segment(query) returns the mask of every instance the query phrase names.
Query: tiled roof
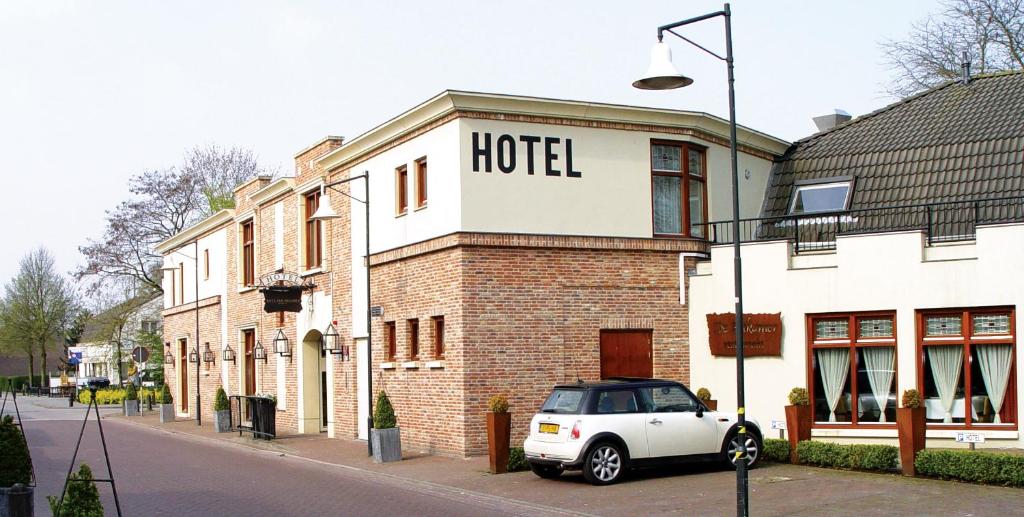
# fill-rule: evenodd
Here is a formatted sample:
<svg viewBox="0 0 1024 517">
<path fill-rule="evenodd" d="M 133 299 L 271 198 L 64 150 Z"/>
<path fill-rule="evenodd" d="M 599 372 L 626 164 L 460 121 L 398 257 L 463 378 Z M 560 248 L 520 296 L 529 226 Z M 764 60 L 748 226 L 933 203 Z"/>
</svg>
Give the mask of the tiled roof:
<svg viewBox="0 0 1024 517">
<path fill-rule="evenodd" d="M 967 84 L 952 82 L 931 89 L 797 142 L 775 163 L 766 193 L 762 213 L 766 217 L 786 215 L 795 182 L 851 175 L 855 180 L 850 209 L 859 209 L 936 202 L 955 201 L 1024 195 L 1024 72 L 1008 72 L 975 77 Z"/>
</svg>

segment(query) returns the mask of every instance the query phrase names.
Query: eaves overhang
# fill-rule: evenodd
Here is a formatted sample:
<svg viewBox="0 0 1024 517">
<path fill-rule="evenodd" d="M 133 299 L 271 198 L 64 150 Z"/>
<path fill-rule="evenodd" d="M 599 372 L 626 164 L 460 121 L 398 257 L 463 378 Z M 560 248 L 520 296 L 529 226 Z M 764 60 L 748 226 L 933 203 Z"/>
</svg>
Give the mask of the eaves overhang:
<svg viewBox="0 0 1024 517">
<path fill-rule="evenodd" d="M 227 224 L 233 220 L 234 214 L 234 210 L 230 209 L 223 209 L 212 215 L 185 229 L 166 240 L 156 245 L 155 250 L 160 254 L 165 255 Z"/>
</svg>

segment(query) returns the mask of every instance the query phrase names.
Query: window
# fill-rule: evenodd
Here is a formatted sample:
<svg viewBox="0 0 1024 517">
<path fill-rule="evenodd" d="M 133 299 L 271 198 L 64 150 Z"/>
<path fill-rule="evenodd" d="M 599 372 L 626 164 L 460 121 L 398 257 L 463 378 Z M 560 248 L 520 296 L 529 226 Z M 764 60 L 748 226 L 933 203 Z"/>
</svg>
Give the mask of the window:
<svg viewBox="0 0 1024 517">
<path fill-rule="evenodd" d="M 172 269 L 169 271 L 170 275 L 170 283 L 168 288 L 170 293 L 170 306 L 177 306 L 177 301 L 176 293 L 177 289 L 176 286 L 177 286 L 175 270 Z"/>
<path fill-rule="evenodd" d="M 444 316 L 436 316 L 432 318 L 433 332 L 433 341 L 434 355 L 436 359 L 443 359 L 445 351 L 444 320 Z"/>
<path fill-rule="evenodd" d="M 184 264 L 183 262 L 179 264 L 179 271 L 177 276 L 178 282 L 178 297 L 179 303 L 184 303 Z"/>
<path fill-rule="evenodd" d="M 209 249 L 203 249 L 204 275 L 204 279 L 207 280 L 209 279 L 210 270 L 210 266 Z"/>
<path fill-rule="evenodd" d="M 542 405 L 541 412 L 546 413 L 579 413 L 581 407 L 581 403 L 586 392 L 582 390 L 568 389 L 555 389 Z"/>
<path fill-rule="evenodd" d="M 419 325 L 417 319 L 409 319 L 407 322 L 407 336 L 409 348 L 409 357 L 413 360 L 417 360 L 419 357 Z"/>
<path fill-rule="evenodd" d="M 895 422 L 897 377 L 896 372 L 896 337 L 893 313 L 863 313 L 853 314 L 809 316 L 809 345 L 810 383 L 814 422 L 825 425 L 890 424 Z"/>
<path fill-rule="evenodd" d="M 143 332 L 152 334 L 158 332 L 160 328 L 158 321 L 150 320 L 143 320 L 141 323 L 141 331 Z"/>
<path fill-rule="evenodd" d="M 701 238 L 705 237 L 706 207 L 705 166 L 704 150 L 696 147 L 681 144 L 664 142 L 651 145 L 654 234 L 662 236 L 687 236 Z"/>
<path fill-rule="evenodd" d="M 1015 340 L 1013 323 L 1014 310 L 1010 308 L 989 308 L 985 309 L 961 309 L 918 312 L 920 355 L 918 376 L 926 410 L 926 422 L 935 425 L 945 424 L 960 427 L 1012 425 L 1016 423 Z"/>
<path fill-rule="evenodd" d="M 802 185 L 797 185 L 794 191 L 789 214 L 799 214 L 845 210 L 848 206 L 850 187 L 850 181 Z"/>
<path fill-rule="evenodd" d="M 630 388 L 625 390 L 610 390 L 598 392 L 596 413 L 601 414 L 632 413 L 638 412 L 639 405 L 636 399 L 636 393 Z"/>
<path fill-rule="evenodd" d="M 407 213 L 408 205 L 407 185 L 408 181 L 408 174 L 407 167 L 404 165 L 396 169 L 396 215 L 400 216 Z"/>
<path fill-rule="evenodd" d="M 699 406 L 698 402 L 688 393 L 678 386 L 661 386 L 663 387 L 645 388 L 641 389 L 642 395 L 650 412 L 696 412 Z"/>
<path fill-rule="evenodd" d="M 242 286 L 253 286 L 255 282 L 254 253 L 254 243 L 253 220 L 243 222 L 241 227 L 242 241 Z"/>
<path fill-rule="evenodd" d="M 314 269 L 320 267 L 322 262 L 322 248 L 321 244 L 322 234 L 322 230 L 321 221 L 312 218 L 319 206 L 320 196 L 320 191 L 315 191 L 305 195 L 305 254 L 305 269 Z"/>
<path fill-rule="evenodd" d="M 386 347 L 386 357 L 387 361 L 391 361 L 395 360 L 397 339 L 395 322 L 385 322 L 384 326 Z"/>
<path fill-rule="evenodd" d="M 415 162 L 416 180 L 416 208 L 424 208 L 427 204 L 427 162 L 426 158 L 421 158 Z"/>
</svg>

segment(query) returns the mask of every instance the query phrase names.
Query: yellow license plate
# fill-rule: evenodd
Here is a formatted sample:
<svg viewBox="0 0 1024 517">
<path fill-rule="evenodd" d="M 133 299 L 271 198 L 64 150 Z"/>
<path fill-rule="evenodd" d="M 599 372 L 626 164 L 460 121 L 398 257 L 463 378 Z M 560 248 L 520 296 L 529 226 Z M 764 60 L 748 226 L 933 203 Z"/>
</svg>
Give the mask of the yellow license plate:
<svg viewBox="0 0 1024 517">
<path fill-rule="evenodd" d="M 559 424 L 549 423 L 540 423 L 539 430 L 541 433 L 556 434 L 558 433 L 560 428 Z"/>
</svg>

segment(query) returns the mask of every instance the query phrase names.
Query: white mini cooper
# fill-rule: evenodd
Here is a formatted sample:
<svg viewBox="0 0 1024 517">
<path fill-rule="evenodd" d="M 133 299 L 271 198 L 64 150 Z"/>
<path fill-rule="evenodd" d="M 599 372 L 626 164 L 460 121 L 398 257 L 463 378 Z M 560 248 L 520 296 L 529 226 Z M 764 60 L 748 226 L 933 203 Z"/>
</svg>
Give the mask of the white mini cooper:
<svg viewBox="0 0 1024 517">
<path fill-rule="evenodd" d="M 628 469 L 684 461 L 724 461 L 735 465 L 735 453 L 739 447 L 736 415 L 711 411 L 684 386 L 676 382 L 652 379 L 615 378 L 600 382 L 556 386 L 530 424 L 530 432 L 524 443 L 524 452 L 533 472 L 542 478 L 556 478 L 565 470 L 581 469 L 586 480 L 597 485 L 611 484 L 620 480 Z M 759 462 L 763 436 L 756 422 L 748 420 L 746 441 L 748 468 L 752 468 Z"/>
</svg>

